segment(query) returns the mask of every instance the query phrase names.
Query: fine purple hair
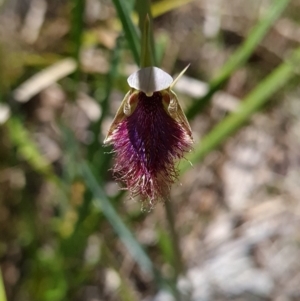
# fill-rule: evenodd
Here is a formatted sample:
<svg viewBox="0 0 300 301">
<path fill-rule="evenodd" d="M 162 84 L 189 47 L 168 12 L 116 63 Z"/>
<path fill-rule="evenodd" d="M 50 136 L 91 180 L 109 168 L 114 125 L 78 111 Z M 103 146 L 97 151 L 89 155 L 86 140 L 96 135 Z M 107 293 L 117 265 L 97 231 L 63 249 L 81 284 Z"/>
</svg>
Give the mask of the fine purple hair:
<svg viewBox="0 0 300 301">
<path fill-rule="evenodd" d="M 162 92 L 156 92 L 148 98 L 144 92 L 138 92 L 132 97 L 135 97 L 136 106 L 131 115 L 124 118 L 113 131 L 110 142 L 112 144 L 115 155 L 115 163 L 113 169 L 114 176 L 119 180 L 125 183 L 126 187 L 129 191 L 131 197 L 139 196 L 143 202 L 149 201 L 151 206 L 155 205 L 156 201 L 163 200 L 168 197 L 171 186 L 178 178 L 178 170 L 175 165 L 177 160 L 183 158 L 185 152 L 191 150 L 192 138 L 183 125 L 169 115 L 164 105 L 164 98 Z"/>
</svg>

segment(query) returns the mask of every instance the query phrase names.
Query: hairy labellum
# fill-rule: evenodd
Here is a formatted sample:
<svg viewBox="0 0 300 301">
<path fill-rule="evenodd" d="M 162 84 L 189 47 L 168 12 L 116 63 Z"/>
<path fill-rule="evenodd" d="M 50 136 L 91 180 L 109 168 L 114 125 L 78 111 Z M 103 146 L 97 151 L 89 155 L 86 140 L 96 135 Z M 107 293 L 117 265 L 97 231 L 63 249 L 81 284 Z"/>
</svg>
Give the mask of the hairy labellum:
<svg viewBox="0 0 300 301">
<path fill-rule="evenodd" d="M 178 171 L 175 165 L 177 160 L 183 158 L 185 152 L 191 150 L 192 140 L 190 127 L 174 93 L 168 89 L 146 94 L 145 92 L 132 90 L 126 95 L 104 142 L 112 144 L 115 154 L 115 164 L 113 170 L 116 178 L 124 182 L 132 197 L 139 195 L 142 201 L 149 200 L 152 206 L 159 200 L 163 200 L 168 196 L 171 186 L 178 177 Z"/>
</svg>

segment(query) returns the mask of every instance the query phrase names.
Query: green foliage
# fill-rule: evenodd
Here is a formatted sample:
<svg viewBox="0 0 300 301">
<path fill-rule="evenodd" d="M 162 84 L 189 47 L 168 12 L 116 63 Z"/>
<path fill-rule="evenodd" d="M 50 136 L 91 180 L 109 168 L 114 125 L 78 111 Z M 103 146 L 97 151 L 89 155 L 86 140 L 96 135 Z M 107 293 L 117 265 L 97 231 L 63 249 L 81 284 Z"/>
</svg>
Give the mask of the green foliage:
<svg viewBox="0 0 300 301">
<path fill-rule="evenodd" d="M 38 228 L 35 223 L 37 218 L 36 204 L 30 203 L 21 217 L 20 229 L 24 224 L 23 233 L 18 236 L 19 241 L 23 241 L 22 249 L 30 262 L 20 278 L 21 288 L 28 293 L 32 301 L 72 300 L 82 286 L 93 282 L 93 273 L 97 267 L 111 268 L 119 275 L 121 284 L 115 293 L 120 300 L 139 300 L 134 289 L 128 285 L 129 280 L 120 271 L 121 260 L 117 251 L 120 242 L 135 265 L 152 281 L 154 289 L 166 288 L 179 300 L 179 295 L 176 286 L 177 279 L 184 270 L 170 201 L 166 206 L 168 229 L 156 228 L 158 241 L 155 247 L 160 259 L 174 267 L 175 277 L 167 275 L 158 267 L 154 258 L 147 247 L 141 244 L 135 236 L 135 224 L 143 220 L 143 213 L 138 213 L 133 217 L 123 212 L 122 192 L 110 197 L 106 187 L 111 175 L 106 171 L 110 168 L 112 155 L 109 148 L 104 148 L 99 141 L 106 119 L 110 114 L 110 102 L 112 94 L 115 90 L 123 91 L 126 86 L 124 68 L 129 61 L 124 45 L 124 40 L 136 64 L 145 67 L 161 61 L 167 43 L 154 43 L 155 37 L 152 26 L 153 18 L 193 1 L 171 0 L 158 1 L 151 5 L 150 1 L 137 0 L 136 11 L 139 17 L 139 27 L 136 23 L 134 15 L 135 1 L 112 0 L 124 32 L 118 34 L 115 46 L 107 50 L 109 67 L 105 74 L 99 75 L 85 72 L 82 68 L 60 85 L 75 98 L 80 89 L 80 82 L 84 82 L 86 91 L 95 97 L 102 110 L 102 114 L 98 121 L 91 123 L 89 130 L 94 139 L 89 145 L 79 142 L 72 129 L 67 128 L 64 118 L 58 117 L 57 126 L 63 146 L 63 159 L 59 163 L 62 168 L 59 172 L 46 160 L 37 146 L 31 133 L 36 129 L 25 122 L 25 113 L 20 105 L 13 102 L 8 102 L 13 114 L 3 126 L 12 146 L 17 166 L 26 162 L 29 167 L 24 168 L 25 177 L 31 178 L 33 174 L 41 180 L 51 184 L 56 193 L 52 196 L 54 200 L 50 220 Z M 261 81 L 241 102 L 236 111 L 227 116 L 202 138 L 201 142 L 187 158 L 191 163 L 198 164 L 207 155 L 243 126 L 255 112 L 263 109 L 263 105 L 272 99 L 272 95 L 281 89 L 296 76 L 295 70 L 300 63 L 300 49 L 296 49 L 274 70 Z M 233 53 L 214 79 L 210 80 L 208 93 L 200 99 L 195 99 L 192 106 L 188 110 L 187 115 L 190 120 L 200 114 L 203 108 L 210 103 L 211 97 L 240 67 L 245 65 L 248 60 L 289 3 L 289 0 L 275 0 L 266 13 L 250 32 L 241 46 Z M 84 0 L 73 0 L 72 5 L 71 21 L 72 29 L 67 45 L 72 45 L 71 49 L 67 47 L 68 53 L 80 62 L 80 52 L 85 46 L 83 36 L 91 35 L 91 30 L 84 27 Z M 25 54 L 30 66 L 29 71 L 18 78 L 20 82 L 39 70 L 42 61 L 43 66 L 49 63 L 44 57 L 59 58 L 65 54 L 51 54 L 41 55 Z M 99 247 L 99 256 L 89 260 L 85 258 L 90 238 L 101 237 L 95 244 Z M 36 195 L 25 186 L 26 195 L 21 202 L 27 202 Z M 5 301 L 5 291 L 0 277 L 0 301 Z M 181 173 L 186 172 L 190 167 L 189 161 L 180 165 Z M 105 48 L 93 40 L 99 49 Z"/>
</svg>

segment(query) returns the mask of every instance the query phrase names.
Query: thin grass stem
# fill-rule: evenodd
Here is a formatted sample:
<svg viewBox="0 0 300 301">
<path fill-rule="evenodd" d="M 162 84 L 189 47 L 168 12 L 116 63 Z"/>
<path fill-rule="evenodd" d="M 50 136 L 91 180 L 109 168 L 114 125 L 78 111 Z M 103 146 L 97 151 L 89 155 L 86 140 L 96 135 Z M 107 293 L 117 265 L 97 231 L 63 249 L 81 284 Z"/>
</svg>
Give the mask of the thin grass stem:
<svg viewBox="0 0 300 301">
<path fill-rule="evenodd" d="M 2 275 L 2 271 L 0 268 L 0 301 L 5 301 L 7 300 L 5 290 L 3 279 Z"/>
<path fill-rule="evenodd" d="M 77 68 L 74 75 L 75 84 L 74 85 L 74 95 L 75 97 L 77 93 L 77 89 L 80 78 L 80 52 L 82 43 L 83 31 L 84 23 L 84 19 L 85 1 L 83 0 L 73 0 L 72 21 L 72 30 L 71 34 L 72 42 L 72 53 L 74 58 L 77 62 Z"/>
</svg>

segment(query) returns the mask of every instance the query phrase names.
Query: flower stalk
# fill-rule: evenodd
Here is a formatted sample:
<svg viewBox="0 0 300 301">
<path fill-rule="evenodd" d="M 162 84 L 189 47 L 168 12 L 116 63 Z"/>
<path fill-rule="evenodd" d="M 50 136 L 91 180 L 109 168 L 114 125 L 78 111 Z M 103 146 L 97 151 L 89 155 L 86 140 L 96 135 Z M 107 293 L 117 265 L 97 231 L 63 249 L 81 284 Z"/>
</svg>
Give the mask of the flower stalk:
<svg viewBox="0 0 300 301">
<path fill-rule="evenodd" d="M 107 133 L 104 144 L 112 144 L 115 157 L 113 171 L 115 178 L 124 183 L 124 189 L 128 190 L 131 198 L 138 196 L 142 204 L 142 208 L 151 209 L 159 201 L 165 201 L 166 218 L 168 222 L 174 253 L 173 261 L 174 265 L 173 292 L 176 300 L 181 300 L 180 293 L 176 286 L 178 278 L 184 271 L 179 245 L 179 240 L 176 232 L 172 204 L 168 201 L 171 187 L 178 177 L 179 173 L 177 166 L 177 162 L 184 157 L 185 153 L 191 150 L 193 142 L 191 128 L 173 89 L 178 80 L 184 73 L 188 67 L 183 70 L 175 80 L 168 74 L 155 66 L 155 51 L 152 28 L 151 26 L 150 1 L 147 0 L 146 11 L 140 1 L 139 11 L 140 19 L 139 25 L 142 33 L 141 44 L 141 69 L 129 76 L 128 83 L 130 88 L 123 100 Z M 145 22 L 141 23 L 143 15 Z"/>
</svg>

